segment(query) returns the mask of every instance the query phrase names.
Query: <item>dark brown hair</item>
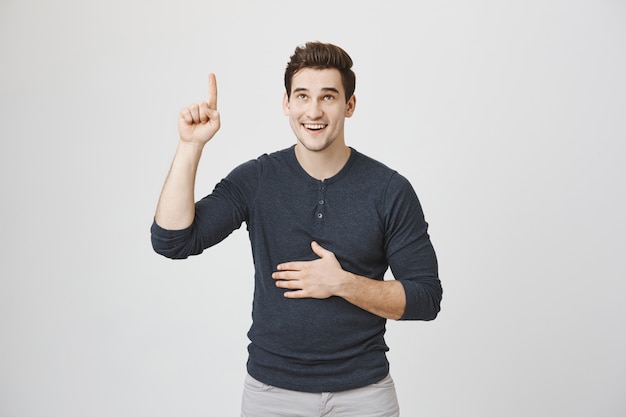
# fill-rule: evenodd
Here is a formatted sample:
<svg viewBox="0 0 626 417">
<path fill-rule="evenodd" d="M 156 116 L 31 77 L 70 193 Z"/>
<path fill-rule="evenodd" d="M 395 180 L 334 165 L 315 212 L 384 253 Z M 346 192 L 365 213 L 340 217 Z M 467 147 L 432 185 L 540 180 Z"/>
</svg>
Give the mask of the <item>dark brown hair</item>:
<svg viewBox="0 0 626 417">
<path fill-rule="evenodd" d="M 332 44 L 317 42 L 308 42 L 303 46 L 298 46 L 295 51 L 286 67 L 284 78 L 285 86 L 288 97 L 290 98 L 292 78 L 298 71 L 304 68 L 325 69 L 337 69 L 341 75 L 347 102 L 352 96 L 355 89 L 356 76 L 352 69 L 353 62 L 350 56 L 341 48 Z"/>
</svg>

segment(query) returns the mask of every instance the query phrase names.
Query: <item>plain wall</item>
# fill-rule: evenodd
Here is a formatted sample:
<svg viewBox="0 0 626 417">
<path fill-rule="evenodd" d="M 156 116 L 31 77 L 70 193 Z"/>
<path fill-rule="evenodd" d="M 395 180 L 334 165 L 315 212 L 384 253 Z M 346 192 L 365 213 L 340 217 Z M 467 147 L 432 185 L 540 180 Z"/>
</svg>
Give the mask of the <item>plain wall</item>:
<svg viewBox="0 0 626 417">
<path fill-rule="evenodd" d="M 205 150 L 196 182 L 198 199 L 241 162 L 295 143 L 281 108 L 283 70 L 294 47 L 312 39 L 339 44 L 351 54 L 357 76 L 357 110 L 345 129 L 348 144 L 398 170 L 412 182 L 422 203 L 439 260 L 444 293 L 441 315 L 433 322 L 389 322 L 387 342 L 403 416 L 456 417 L 526 416 L 615 417 L 626 415 L 626 296 L 625 239 L 626 41 L 626 3 L 618 0 L 561 1 L 316 1 L 82 1 L 0 1 L 0 185 L 0 234 L 0 417 L 239 416 L 252 294 L 252 262 L 245 226 L 218 246 L 183 262 L 156 256 L 150 245 L 149 230 L 158 196 L 177 144 L 176 119 L 180 108 L 206 98 L 208 71 L 217 73 L 222 129 Z"/>
</svg>

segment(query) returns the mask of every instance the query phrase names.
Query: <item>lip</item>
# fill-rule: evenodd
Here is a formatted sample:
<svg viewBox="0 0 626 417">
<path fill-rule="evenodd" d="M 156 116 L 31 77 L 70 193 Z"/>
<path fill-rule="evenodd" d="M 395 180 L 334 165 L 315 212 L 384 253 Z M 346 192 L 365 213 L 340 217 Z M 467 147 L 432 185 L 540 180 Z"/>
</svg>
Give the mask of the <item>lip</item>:
<svg viewBox="0 0 626 417">
<path fill-rule="evenodd" d="M 304 122 L 306 123 L 301 123 L 301 126 L 309 132 L 315 133 L 318 132 L 325 130 L 328 125 L 329 124 L 321 123 L 316 123 Z"/>
</svg>

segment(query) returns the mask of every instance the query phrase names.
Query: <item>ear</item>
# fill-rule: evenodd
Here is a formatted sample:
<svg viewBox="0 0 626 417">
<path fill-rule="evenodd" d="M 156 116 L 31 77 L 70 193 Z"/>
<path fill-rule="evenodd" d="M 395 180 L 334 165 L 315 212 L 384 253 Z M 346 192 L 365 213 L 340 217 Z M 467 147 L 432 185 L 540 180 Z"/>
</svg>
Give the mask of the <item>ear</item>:
<svg viewBox="0 0 626 417">
<path fill-rule="evenodd" d="M 356 96 L 353 94 L 346 104 L 346 109 L 345 116 L 346 118 L 350 118 L 353 114 L 355 110 L 356 104 Z"/>
<path fill-rule="evenodd" d="M 289 98 L 286 92 L 284 94 L 282 106 L 283 108 L 284 115 L 289 116 L 290 112 L 289 107 Z"/>
</svg>

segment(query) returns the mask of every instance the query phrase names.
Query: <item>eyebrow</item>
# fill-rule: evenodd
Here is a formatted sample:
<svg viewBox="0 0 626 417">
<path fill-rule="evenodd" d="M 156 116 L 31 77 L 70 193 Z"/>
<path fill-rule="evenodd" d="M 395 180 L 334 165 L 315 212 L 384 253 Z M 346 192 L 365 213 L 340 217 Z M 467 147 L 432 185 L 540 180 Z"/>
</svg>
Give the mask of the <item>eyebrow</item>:
<svg viewBox="0 0 626 417">
<path fill-rule="evenodd" d="M 325 87 L 321 89 L 321 90 L 325 92 L 333 92 L 339 94 L 339 90 L 333 87 Z M 293 91 L 293 93 L 305 91 L 306 92 L 310 91 L 306 88 L 300 87 L 299 88 L 295 88 Z"/>
</svg>

